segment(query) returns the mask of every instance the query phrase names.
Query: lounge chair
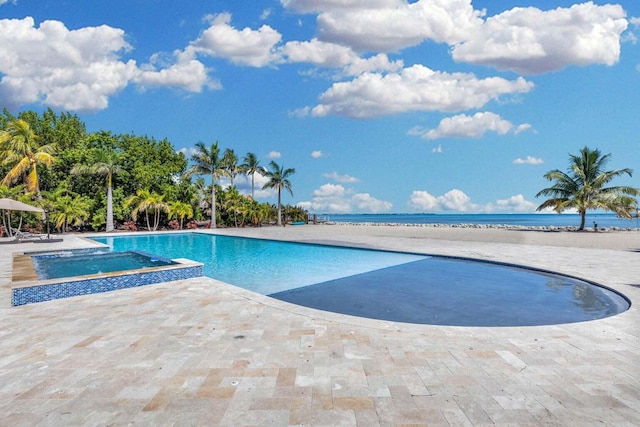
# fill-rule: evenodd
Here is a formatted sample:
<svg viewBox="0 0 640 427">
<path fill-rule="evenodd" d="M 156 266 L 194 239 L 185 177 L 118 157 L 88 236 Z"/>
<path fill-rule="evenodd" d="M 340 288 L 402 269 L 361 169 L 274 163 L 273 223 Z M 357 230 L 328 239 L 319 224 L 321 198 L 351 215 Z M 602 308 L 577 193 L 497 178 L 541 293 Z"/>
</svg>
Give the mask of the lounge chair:
<svg viewBox="0 0 640 427">
<path fill-rule="evenodd" d="M 12 229 L 12 232 L 16 240 L 19 241 L 26 240 L 24 241 L 33 240 L 41 240 L 46 238 L 47 236 L 44 234 L 38 234 L 27 232 L 21 231 L 17 229 Z"/>
</svg>

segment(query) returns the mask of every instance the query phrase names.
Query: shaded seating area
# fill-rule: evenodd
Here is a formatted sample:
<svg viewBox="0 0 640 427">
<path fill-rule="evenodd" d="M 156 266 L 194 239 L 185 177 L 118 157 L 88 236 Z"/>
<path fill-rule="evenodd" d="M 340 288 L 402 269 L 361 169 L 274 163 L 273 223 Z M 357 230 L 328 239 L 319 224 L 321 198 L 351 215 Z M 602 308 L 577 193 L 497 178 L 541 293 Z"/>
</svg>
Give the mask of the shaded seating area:
<svg viewBox="0 0 640 427">
<path fill-rule="evenodd" d="M 40 234 L 23 231 L 16 229 L 12 228 L 12 233 L 15 238 L 16 241 L 22 241 L 39 240 L 46 239 L 48 235 L 44 234 Z"/>
</svg>

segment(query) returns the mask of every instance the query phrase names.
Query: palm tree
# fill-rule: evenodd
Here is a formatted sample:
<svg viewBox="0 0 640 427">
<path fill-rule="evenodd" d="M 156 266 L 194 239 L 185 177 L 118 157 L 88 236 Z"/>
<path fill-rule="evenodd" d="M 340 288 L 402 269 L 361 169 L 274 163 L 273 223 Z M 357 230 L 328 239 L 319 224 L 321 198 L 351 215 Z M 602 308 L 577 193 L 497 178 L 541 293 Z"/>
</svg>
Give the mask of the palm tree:
<svg viewBox="0 0 640 427">
<path fill-rule="evenodd" d="M 169 218 L 177 217 L 180 221 L 180 229 L 183 229 L 183 222 L 185 218 L 189 218 L 193 217 L 193 210 L 190 204 L 178 201 L 168 203 L 169 211 Z"/>
<path fill-rule="evenodd" d="M 216 140 L 209 149 L 204 143 L 200 142 L 196 143 L 196 153 L 192 155 L 191 159 L 194 163 L 186 173 L 187 178 L 196 175 L 211 175 L 211 195 L 212 199 L 211 206 L 211 219 L 210 228 L 216 228 L 216 205 L 215 186 L 216 180 L 219 180 L 221 176 L 227 176 L 228 172 L 224 168 L 219 153 L 218 143 Z"/>
<path fill-rule="evenodd" d="M 113 175 L 120 173 L 121 169 L 119 162 L 121 155 L 113 151 L 106 152 L 99 151 L 94 154 L 93 158 L 89 164 L 76 164 L 71 170 L 71 174 L 84 175 L 95 175 L 105 177 L 107 186 L 107 203 L 106 226 L 106 232 L 114 231 L 113 210 L 113 198 L 112 194 L 113 180 Z"/>
<path fill-rule="evenodd" d="M 270 161 L 271 170 L 266 170 L 265 175 L 269 180 L 261 189 L 277 189 L 278 195 L 278 204 L 277 225 L 282 225 L 281 212 L 281 190 L 286 188 L 293 197 L 293 193 L 291 187 L 291 182 L 288 180 L 289 176 L 295 173 L 295 169 L 291 168 L 285 169 L 274 161 Z"/>
<path fill-rule="evenodd" d="M 169 208 L 167 204 L 164 201 L 164 196 L 154 192 L 149 192 L 149 190 L 141 189 L 136 192 L 136 194 L 131 196 L 126 200 L 125 205 L 128 208 L 133 208 L 131 214 L 134 221 L 136 221 L 139 212 L 145 212 L 147 227 L 148 230 L 157 230 L 159 223 L 161 212 L 167 212 Z M 153 228 L 151 228 L 149 218 L 149 213 L 154 214 L 154 223 Z"/>
<path fill-rule="evenodd" d="M 580 155 L 570 155 L 570 165 L 567 173 L 557 170 L 553 170 L 544 175 L 547 180 L 555 182 L 553 186 L 541 190 L 536 196 L 553 196 L 538 207 L 537 212 L 546 208 L 552 208 L 559 213 L 571 208 L 575 208 L 581 216 L 581 222 L 579 230 L 584 230 L 587 209 L 603 209 L 615 212 L 619 217 L 630 218 L 637 205 L 636 200 L 632 197 L 640 194 L 640 189 L 627 186 L 605 187 L 612 179 L 622 175 L 632 176 L 632 170 L 628 168 L 616 170 L 605 171 L 604 167 L 610 158 L 610 154 L 602 156 L 599 150 L 591 150 L 587 147 L 580 149 Z"/>
<path fill-rule="evenodd" d="M 68 225 L 79 226 L 83 224 L 89 217 L 89 211 L 91 203 L 90 199 L 85 196 L 79 196 L 77 195 L 73 197 L 67 194 L 60 197 L 55 200 L 53 209 L 55 209 L 51 217 L 56 227 L 64 233 L 67 229 Z"/>
<path fill-rule="evenodd" d="M 234 185 L 234 180 L 237 175 L 241 172 L 241 168 L 238 164 L 238 158 L 234 151 L 234 150 L 227 148 L 224 152 L 222 159 L 222 164 L 227 173 L 226 175 L 230 178 L 232 188 Z"/>
<path fill-rule="evenodd" d="M 10 185 L 14 183 L 22 176 L 26 191 L 35 193 L 40 199 L 40 189 L 37 171 L 37 165 L 40 164 L 47 166 L 51 165 L 55 159 L 53 155 L 55 151 L 55 144 L 50 144 L 40 145 L 41 138 L 35 134 L 28 123 L 21 119 L 14 119 L 7 125 L 5 130 L 0 131 L 0 158 L 3 158 L 2 165 L 11 167 L 10 170 L 1 182 L 4 185 Z"/>
<path fill-rule="evenodd" d="M 251 195 L 252 199 L 255 199 L 254 194 L 254 178 L 256 173 L 263 175 L 264 173 L 264 168 L 260 167 L 258 158 L 254 153 L 248 152 L 243 160 L 244 162 L 241 166 L 242 172 L 248 175 L 251 175 Z"/>
</svg>

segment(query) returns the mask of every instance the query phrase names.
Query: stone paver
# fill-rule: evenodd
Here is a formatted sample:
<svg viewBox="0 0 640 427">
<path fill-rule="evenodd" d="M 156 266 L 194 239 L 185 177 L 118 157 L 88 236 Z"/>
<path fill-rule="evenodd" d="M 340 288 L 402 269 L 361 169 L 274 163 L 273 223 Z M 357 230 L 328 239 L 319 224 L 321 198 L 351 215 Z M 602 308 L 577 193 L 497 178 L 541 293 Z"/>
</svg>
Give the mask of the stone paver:
<svg viewBox="0 0 640 427">
<path fill-rule="evenodd" d="M 396 426 L 407 425 L 640 425 L 640 315 L 636 307 L 640 299 L 640 254 L 631 250 L 603 250 L 516 244 L 453 241 L 349 233 L 339 227 L 312 226 L 217 231 L 221 233 L 303 241 L 328 241 L 360 246 L 487 259 L 550 269 L 602 283 L 627 295 L 634 302 L 629 312 L 592 322 L 550 326 L 501 328 L 470 328 L 404 324 L 351 317 L 298 307 L 207 278 L 167 283 L 10 308 L 11 253 L 41 249 L 34 244 L 0 245 L 0 425 L 74 426 L 79 425 L 323 425 Z M 64 247 L 88 246 L 82 238 L 65 236 Z"/>
</svg>

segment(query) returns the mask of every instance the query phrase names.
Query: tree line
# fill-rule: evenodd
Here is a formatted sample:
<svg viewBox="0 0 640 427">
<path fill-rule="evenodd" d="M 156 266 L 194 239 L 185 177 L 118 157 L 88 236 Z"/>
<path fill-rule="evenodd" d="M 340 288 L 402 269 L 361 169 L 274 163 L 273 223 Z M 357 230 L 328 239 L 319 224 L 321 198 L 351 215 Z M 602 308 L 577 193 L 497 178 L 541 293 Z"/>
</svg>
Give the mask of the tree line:
<svg viewBox="0 0 640 427">
<path fill-rule="evenodd" d="M 282 190 L 292 193 L 291 176 L 296 172 L 271 161 L 268 168 L 261 166 L 255 153 L 247 153 L 241 160 L 231 148 L 220 151 L 217 141 L 208 146 L 201 142 L 195 143 L 195 154 L 189 159 L 182 153 L 175 150 L 169 140 L 131 134 L 117 134 L 104 130 L 88 133 L 85 125 L 75 114 L 57 113 L 49 109 L 40 114 L 28 110 L 14 116 L 5 109 L 0 117 L 0 197 L 12 198 L 43 207 L 48 219 L 59 233 L 73 229 L 104 230 L 145 228 L 149 230 L 206 227 L 239 227 L 247 225 L 281 224 L 285 221 L 305 221 L 308 213 L 298 206 L 281 205 Z M 42 231 L 44 226 L 36 214 L 9 215 L 6 211 L 2 222 L 6 231 L 22 226 L 29 231 Z M 257 202 L 254 197 L 255 174 L 266 176 L 267 182 L 262 189 L 273 189 L 278 195 L 278 205 Z M 251 177 L 251 195 L 241 194 L 234 184 L 234 179 L 243 174 Z M 228 178 L 230 184 L 222 189 L 220 179 Z M 207 184 L 204 177 L 210 177 L 211 183 Z"/>
</svg>

